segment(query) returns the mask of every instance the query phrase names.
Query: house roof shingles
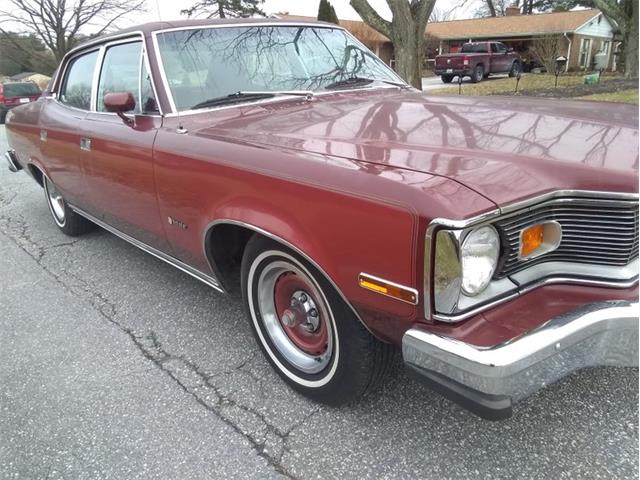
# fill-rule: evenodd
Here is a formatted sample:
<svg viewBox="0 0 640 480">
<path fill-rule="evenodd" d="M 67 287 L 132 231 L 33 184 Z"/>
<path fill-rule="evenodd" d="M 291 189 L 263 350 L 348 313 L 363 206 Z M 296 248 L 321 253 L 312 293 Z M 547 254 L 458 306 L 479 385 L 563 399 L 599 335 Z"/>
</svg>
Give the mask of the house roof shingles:
<svg viewBox="0 0 640 480">
<path fill-rule="evenodd" d="M 592 9 L 584 10 L 528 15 L 521 15 L 461 20 L 429 23 L 426 30 L 428 34 L 443 40 L 456 39 L 474 39 L 513 36 L 519 36 L 562 33 L 575 31 L 590 20 L 600 14 L 600 10 Z"/>
<path fill-rule="evenodd" d="M 573 32 L 593 18 L 600 14 L 600 10 L 594 9 L 527 15 L 520 15 L 434 22 L 428 23 L 426 30 L 427 34 L 442 40 L 495 38 L 509 36 L 522 36 L 552 34 L 568 32 Z M 348 30 L 362 41 L 378 43 L 390 41 L 386 37 L 361 21 L 340 20 L 340 25 Z M 294 21 L 315 21 L 313 17 L 286 15 L 282 19 Z"/>
</svg>

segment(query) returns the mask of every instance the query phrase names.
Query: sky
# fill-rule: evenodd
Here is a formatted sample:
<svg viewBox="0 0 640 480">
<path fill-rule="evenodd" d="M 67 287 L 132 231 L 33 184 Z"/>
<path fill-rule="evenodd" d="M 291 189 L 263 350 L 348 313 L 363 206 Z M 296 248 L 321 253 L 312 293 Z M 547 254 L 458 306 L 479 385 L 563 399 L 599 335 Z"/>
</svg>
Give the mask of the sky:
<svg viewBox="0 0 640 480">
<path fill-rule="evenodd" d="M 266 0 L 263 9 L 266 13 L 271 14 L 282 12 L 288 12 L 293 15 L 317 16 L 319 0 Z M 169 20 L 186 17 L 180 15 L 180 10 L 191 5 L 192 1 L 188 0 L 147 0 L 148 6 L 147 21 L 158 20 Z M 349 0 L 330 0 L 335 9 L 339 19 L 347 19 L 360 20 L 359 16 L 349 5 Z M 369 0 L 370 4 L 385 18 L 390 19 L 391 15 L 385 0 Z M 461 0 L 437 0 L 436 9 L 451 10 Z M 456 11 L 458 17 L 464 17 L 464 11 Z"/>
</svg>

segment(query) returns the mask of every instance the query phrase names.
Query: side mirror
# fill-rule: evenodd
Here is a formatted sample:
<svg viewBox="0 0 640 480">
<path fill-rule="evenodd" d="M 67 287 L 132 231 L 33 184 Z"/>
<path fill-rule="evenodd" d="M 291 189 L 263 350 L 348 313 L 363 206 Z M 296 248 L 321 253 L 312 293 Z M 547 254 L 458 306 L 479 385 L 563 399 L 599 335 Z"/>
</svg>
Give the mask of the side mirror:
<svg viewBox="0 0 640 480">
<path fill-rule="evenodd" d="M 514 52 L 514 48 L 507 48 L 507 53 L 512 53 Z"/>
<path fill-rule="evenodd" d="M 135 110 L 136 103 L 132 93 L 128 92 L 116 92 L 112 93 L 109 93 L 105 95 L 103 100 L 105 108 L 107 112 L 115 113 L 122 119 L 125 124 L 129 125 L 133 125 L 133 120 L 125 115 L 123 113 Z"/>
</svg>

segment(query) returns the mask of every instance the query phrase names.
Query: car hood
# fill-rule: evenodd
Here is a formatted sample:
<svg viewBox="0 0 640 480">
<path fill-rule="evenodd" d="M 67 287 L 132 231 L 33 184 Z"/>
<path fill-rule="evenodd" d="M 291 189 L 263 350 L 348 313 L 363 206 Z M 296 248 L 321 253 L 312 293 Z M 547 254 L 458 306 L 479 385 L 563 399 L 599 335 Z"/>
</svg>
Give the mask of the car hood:
<svg viewBox="0 0 640 480">
<path fill-rule="evenodd" d="M 206 123 L 196 133 L 279 148 L 307 151 L 448 177 L 474 190 L 498 205 L 502 205 L 554 190 L 585 190 L 623 192 L 638 192 L 638 110 L 636 106 L 591 102 L 562 101 L 554 99 L 503 97 L 429 97 L 416 92 L 378 89 L 374 91 L 337 93 L 333 95 L 319 96 L 310 101 L 286 100 L 240 109 L 230 109 L 223 115 L 208 114 L 199 121 Z"/>
</svg>

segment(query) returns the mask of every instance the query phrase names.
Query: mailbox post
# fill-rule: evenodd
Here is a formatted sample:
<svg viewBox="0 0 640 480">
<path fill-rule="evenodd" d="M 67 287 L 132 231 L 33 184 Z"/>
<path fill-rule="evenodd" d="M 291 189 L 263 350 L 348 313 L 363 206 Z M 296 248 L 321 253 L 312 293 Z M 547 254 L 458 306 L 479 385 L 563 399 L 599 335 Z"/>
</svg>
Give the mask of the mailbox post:
<svg viewBox="0 0 640 480">
<path fill-rule="evenodd" d="M 557 88 L 559 74 L 560 75 L 565 69 L 567 61 L 567 57 L 563 56 L 560 56 L 556 58 L 555 74 L 555 87 Z"/>
</svg>

